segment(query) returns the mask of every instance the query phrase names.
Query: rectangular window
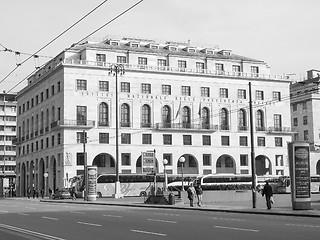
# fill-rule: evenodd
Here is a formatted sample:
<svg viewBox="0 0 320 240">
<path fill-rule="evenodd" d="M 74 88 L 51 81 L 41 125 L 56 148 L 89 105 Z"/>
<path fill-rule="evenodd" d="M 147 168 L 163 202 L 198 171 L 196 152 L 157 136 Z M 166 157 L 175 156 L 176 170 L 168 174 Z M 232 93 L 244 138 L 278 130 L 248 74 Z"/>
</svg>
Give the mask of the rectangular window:
<svg viewBox="0 0 320 240">
<path fill-rule="evenodd" d="M 55 140 L 54 135 L 53 134 L 51 137 L 51 145 L 53 148 Z"/>
<path fill-rule="evenodd" d="M 51 87 L 51 95 L 53 96 L 55 93 L 55 88 L 53 84 Z"/>
<path fill-rule="evenodd" d="M 109 82 L 107 81 L 99 81 L 99 91 L 109 91 Z"/>
<path fill-rule="evenodd" d="M 185 96 L 191 96 L 191 87 L 189 86 L 182 86 L 182 95 Z"/>
<path fill-rule="evenodd" d="M 224 65 L 219 63 L 216 63 L 215 66 L 217 74 L 223 74 L 224 72 Z"/>
<path fill-rule="evenodd" d="M 40 97 L 41 102 L 45 101 L 44 100 L 44 94 L 45 93 L 41 92 Z"/>
<path fill-rule="evenodd" d="M 57 138 L 57 144 L 60 145 L 62 141 L 61 137 L 61 133 L 58 133 Z"/>
<path fill-rule="evenodd" d="M 256 95 L 255 99 L 258 100 L 264 100 L 264 96 L 263 91 L 259 90 L 256 90 Z"/>
<path fill-rule="evenodd" d="M 131 134 L 129 133 L 122 133 L 121 136 L 121 144 L 131 144 Z"/>
<path fill-rule="evenodd" d="M 210 97 L 210 92 L 209 87 L 201 87 L 201 96 L 204 97 Z"/>
<path fill-rule="evenodd" d="M 240 157 L 240 166 L 248 166 L 248 155 L 244 154 L 241 154 Z"/>
<path fill-rule="evenodd" d="M 209 135 L 203 135 L 202 138 L 203 145 L 211 145 L 211 136 Z"/>
<path fill-rule="evenodd" d="M 46 148 L 49 148 L 49 138 L 47 136 L 46 141 Z"/>
<path fill-rule="evenodd" d="M 172 154 L 170 153 L 164 153 L 163 155 L 163 159 L 166 159 L 168 161 L 167 166 L 172 166 Z"/>
<path fill-rule="evenodd" d="M 294 103 L 293 105 L 292 103 L 293 111 L 297 111 L 297 103 Z"/>
<path fill-rule="evenodd" d="M 77 143 L 84 143 L 84 140 L 86 144 L 87 142 L 87 132 L 77 132 L 77 136 L 76 140 L 77 138 Z"/>
<path fill-rule="evenodd" d="M 275 156 L 276 160 L 276 166 L 284 166 L 283 155 L 277 155 Z"/>
<path fill-rule="evenodd" d="M 84 164 L 84 153 L 77 153 L 77 165 L 79 166 L 83 166 Z"/>
<path fill-rule="evenodd" d="M 152 144 L 152 135 L 150 134 L 142 134 L 142 144 Z"/>
<path fill-rule="evenodd" d="M 241 99 L 246 99 L 246 90 L 244 89 L 238 89 L 238 98 Z"/>
<path fill-rule="evenodd" d="M 60 80 L 57 84 L 57 91 L 60 92 L 61 91 L 61 87 Z"/>
<path fill-rule="evenodd" d="M 125 92 L 130 93 L 130 83 L 128 82 L 121 82 L 121 92 Z"/>
<path fill-rule="evenodd" d="M 226 88 L 220 88 L 220 97 L 223 98 L 228 98 L 228 89 Z"/>
<path fill-rule="evenodd" d="M 44 143 L 42 138 L 40 144 L 41 149 L 45 148 L 44 147 Z"/>
<path fill-rule="evenodd" d="M 143 66 L 147 65 L 147 58 L 143 57 L 138 57 L 138 65 L 145 65 Z"/>
<path fill-rule="evenodd" d="M 293 118 L 293 124 L 294 126 L 298 126 L 298 118 Z"/>
<path fill-rule="evenodd" d="M 172 135 L 170 134 L 164 134 L 163 137 L 163 144 L 166 145 L 172 145 Z"/>
<path fill-rule="evenodd" d="M 281 101 L 281 93 L 276 91 L 273 91 L 273 100 L 276 101 Z"/>
<path fill-rule="evenodd" d="M 197 72 L 203 73 L 204 71 L 204 63 L 202 62 L 196 62 L 196 66 Z"/>
<path fill-rule="evenodd" d="M 76 90 L 87 90 L 87 81 L 85 80 L 77 79 L 76 82 Z"/>
<path fill-rule="evenodd" d="M 229 136 L 221 136 L 221 145 L 224 146 L 229 146 L 230 144 Z"/>
<path fill-rule="evenodd" d="M 265 137 L 258 137 L 257 140 L 257 145 L 260 146 L 265 146 Z"/>
<path fill-rule="evenodd" d="M 131 164 L 131 153 L 121 153 L 121 160 L 122 166 L 130 166 Z"/>
<path fill-rule="evenodd" d="M 98 66 L 104 66 L 106 61 L 106 55 L 104 54 L 96 54 L 96 61 Z"/>
<path fill-rule="evenodd" d="M 126 56 L 117 56 L 117 63 L 121 63 L 122 64 L 127 63 L 127 61 Z"/>
<path fill-rule="evenodd" d="M 241 67 L 238 65 L 232 65 L 232 71 L 235 77 L 236 76 L 240 76 L 241 74 Z"/>
<path fill-rule="evenodd" d="M 104 144 L 109 144 L 109 133 L 99 133 L 99 143 Z"/>
<path fill-rule="evenodd" d="M 203 166 L 211 166 L 211 154 L 203 154 Z"/>
<path fill-rule="evenodd" d="M 242 146 L 248 146 L 248 140 L 247 136 L 240 136 L 239 141 L 239 145 Z"/>
<path fill-rule="evenodd" d="M 192 139 L 191 135 L 183 135 L 183 145 L 192 145 Z"/>
<path fill-rule="evenodd" d="M 180 71 L 185 71 L 186 67 L 187 69 L 187 65 L 186 61 L 182 60 L 178 60 L 178 67 Z"/>
<path fill-rule="evenodd" d="M 305 101 L 303 102 L 302 103 L 302 107 L 304 110 L 307 109 L 307 102 Z"/>
<path fill-rule="evenodd" d="M 141 89 L 142 93 L 149 94 L 151 94 L 151 84 L 142 83 L 141 85 Z"/>
<path fill-rule="evenodd" d="M 50 98 L 49 97 L 49 89 L 46 89 L 46 99 Z"/>
<path fill-rule="evenodd" d="M 278 147 L 282 147 L 282 138 L 280 137 L 275 137 L 275 146 Z"/>
<path fill-rule="evenodd" d="M 258 77 L 259 75 L 259 67 L 255 66 L 251 66 L 251 69 L 252 77 Z"/>
<path fill-rule="evenodd" d="M 282 129 L 282 118 L 280 114 L 274 114 L 274 127 L 276 131 L 281 131 Z"/>
<path fill-rule="evenodd" d="M 165 95 L 171 95 L 171 85 L 162 85 L 162 94 Z"/>
<path fill-rule="evenodd" d="M 167 61 L 164 59 L 158 59 L 157 62 L 158 67 L 161 69 L 165 69 L 165 68 L 167 65 Z"/>
<path fill-rule="evenodd" d="M 303 125 L 307 125 L 308 124 L 308 120 L 307 116 L 303 116 Z"/>
<path fill-rule="evenodd" d="M 298 133 L 294 133 L 294 140 L 297 141 L 299 140 L 299 134 Z"/>
<path fill-rule="evenodd" d="M 85 106 L 77 106 L 77 125 L 87 125 L 87 107 Z"/>
<path fill-rule="evenodd" d="M 304 130 L 303 134 L 304 132 L 304 141 L 308 141 L 308 130 Z"/>
</svg>

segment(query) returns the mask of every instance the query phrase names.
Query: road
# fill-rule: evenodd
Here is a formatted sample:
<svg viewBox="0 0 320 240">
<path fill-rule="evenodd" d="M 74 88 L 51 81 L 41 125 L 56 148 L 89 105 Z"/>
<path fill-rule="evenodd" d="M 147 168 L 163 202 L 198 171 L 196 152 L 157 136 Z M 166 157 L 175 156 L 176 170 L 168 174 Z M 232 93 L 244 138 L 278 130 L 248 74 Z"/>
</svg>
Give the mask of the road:
<svg viewBox="0 0 320 240">
<path fill-rule="evenodd" d="M 273 239 L 308 240 L 319 239 L 320 227 L 320 218 L 296 217 L 269 215 L 199 211 L 134 207 L 108 206 L 86 204 L 82 205 L 72 204 L 60 204 L 41 202 L 37 200 L 17 199 L 0 200 L 0 239 L 8 240 L 33 239 L 62 240 L 80 240 L 88 239 L 92 240 L 111 239 L 128 240 L 132 239 L 147 240 L 160 239 L 167 240 L 171 239 L 178 240 L 195 239 L 248 240 L 252 239 L 267 240 Z"/>
</svg>

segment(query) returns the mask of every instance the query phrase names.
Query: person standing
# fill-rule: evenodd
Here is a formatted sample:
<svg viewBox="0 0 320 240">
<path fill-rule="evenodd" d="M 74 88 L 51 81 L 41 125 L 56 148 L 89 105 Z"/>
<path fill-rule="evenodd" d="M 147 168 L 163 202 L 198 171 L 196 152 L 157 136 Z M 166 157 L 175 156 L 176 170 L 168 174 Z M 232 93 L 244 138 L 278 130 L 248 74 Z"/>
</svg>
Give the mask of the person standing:
<svg viewBox="0 0 320 240">
<path fill-rule="evenodd" d="M 29 186 L 27 190 L 27 195 L 28 199 L 30 199 L 31 193 L 31 188 Z"/>
<path fill-rule="evenodd" d="M 188 198 L 190 202 L 190 206 L 193 207 L 193 204 L 194 198 L 196 194 L 195 189 L 193 185 L 193 184 L 192 182 L 187 190 Z"/>
<path fill-rule="evenodd" d="M 265 185 L 262 191 L 262 196 L 264 196 L 265 194 L 267 209 L 270 210 L 271 208 L 271 198 L 273 195 L 272 187 L 270 186 L 268 181 L 266 181 Z"/>
<path fill-rule="evenodd" d="M 52 194 L 53 192 L 50 186 L 48 190 L 49 194 L 49 198 L 51 199 L 52 198 Z"/>
<path fill-rule="evenodd" d="M 197 196 L 198 203 L 197 203 L 200 208 L 202 204 L 202 201 L 203 189 L 202 189 L 200 184 L 199 184 L 195 187 L 195 191 Z"/>
<path fill-rule="evenodd" d="M 40 191 L 41 197 L 43 200 L 44 196 L 44 191 L 43 187 Z"/>
</svg>

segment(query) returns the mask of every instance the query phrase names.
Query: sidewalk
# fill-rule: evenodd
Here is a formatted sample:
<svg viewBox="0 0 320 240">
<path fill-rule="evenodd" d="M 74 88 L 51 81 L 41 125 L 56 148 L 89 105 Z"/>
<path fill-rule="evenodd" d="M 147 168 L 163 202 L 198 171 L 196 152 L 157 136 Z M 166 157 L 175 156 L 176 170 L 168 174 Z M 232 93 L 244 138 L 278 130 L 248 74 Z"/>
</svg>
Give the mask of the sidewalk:
<svg viewBox="0 0 320 240">
<path fill-rule="evenodd" d="M 216 202 L 204 202 L 201 207 L 190 207 L 188 202 L 172 205 L 146 204 L 144 202 L 144 197 L 128 197 L 120 199 L 108 198 L 99 198 L 95 201 L 84 201 L 83 199 L 71 200 L 68 199 L 64 200 L 41 199 L 40 202 L 70 203 L 68 204 L 83 204 L 106 205 L 137 207 L 156 208 L 185 209 L 184 210 L 210 211 L 231 212 L 237 213 L 260 214 L 291 216 L 314 217 L 320 217 L 320 194 L 313 195 L 311 204 L 312 210 L 292 210 L 290 195 L 275 195 L 275 203 L 271 210 L 266 210 L 265 199 L 257 195 L 256 208 L 252 207 L 252 202 L 244 201 L 240 201 L 234 202 L 235 201 Z"/>
</svg>

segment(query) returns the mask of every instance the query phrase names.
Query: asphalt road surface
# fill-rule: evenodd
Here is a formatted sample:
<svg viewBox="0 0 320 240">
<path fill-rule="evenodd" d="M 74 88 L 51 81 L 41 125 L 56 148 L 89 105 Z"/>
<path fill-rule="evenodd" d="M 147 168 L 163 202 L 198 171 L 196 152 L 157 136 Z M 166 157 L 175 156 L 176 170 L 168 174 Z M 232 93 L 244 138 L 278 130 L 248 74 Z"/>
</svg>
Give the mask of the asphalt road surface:
<svg viewBox="0 0 320 240">
<path fill-rule="evenodd" d="M 252 239 L 267 240 L 273 239 L 308 240 L 319 239 L 320 231 L 320 218 L 297 217 L 235 213 L 216 212 L 189 210 L 108 206 L 84 204 L 83 205 L 39 202 L 38 200 L 15 199 L 0 200 L 0 240 L 36 239 L 59 240 L 100 240 L 111 239 L 128 240 L 132 239 L 145 240 L 161 239 L 166 240 L 212 239 L 219 240 L 248 240 Z"/>
</svg>

